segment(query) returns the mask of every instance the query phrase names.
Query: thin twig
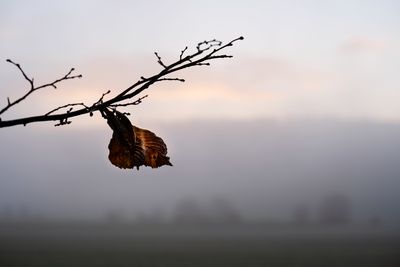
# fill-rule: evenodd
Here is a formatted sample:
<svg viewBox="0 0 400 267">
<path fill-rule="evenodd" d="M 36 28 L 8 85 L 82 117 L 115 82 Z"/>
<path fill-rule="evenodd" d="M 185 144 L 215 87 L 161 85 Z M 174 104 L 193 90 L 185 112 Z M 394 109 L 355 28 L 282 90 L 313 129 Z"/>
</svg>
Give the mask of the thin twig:
<svg viewBox="0 0 400 267">
<path fill-rule="evenodd" d="M 145 95 L 132 102 L 124 103 L 112 104 L 108 106 L 110 107 L 114 107 L 112 108 L 120 107 L 124 107 L 132 105 L 137 105 L 141 103 L 143 99 L 148 97 L 148 95 Z"/>
<path fill-rule="evenodd" d="M 103 103 L 104 97 L 112 92 L 110 91 L 112 90 L 108 90 L 108 91 L 102 94 L 102 95 L 97 102 L 92 105 L 94 105 Z"/>
<path fill-rule="evenodd" d="M 161 78 L 157 80 L 160 81 L 174 81 L 185 82 L 185 79 L 179 78 Z"/>
<path fill-rule="evenodd" d="M 188 48 L 187 46 L 181 51 L 180 57 L 179 57 L 180 59 L 181 61 L 185 52 Z"/>
<path fill-rule="evenodd" d="M 68 107 L 81 106 L 86 107 L 84 108 L 88 109 L 90 108 L 83 103 L 73 103 L 71 104 L 67 104 L 56 108 L 46 113 L 44 116 L 47 116 L 57 111 Z M 72 111 L 72 109 L 69 110 Z"/>
<path fill-rule="evenodd" d="M 78 75 L 70 76 L 74 70 L 74 68 L 71 68 L 69 72 L 61 78 L 58 79 L 50 83 L 44 84 L 40 86 L 36 87 L 34 85 L 34 80 L 33 78 L 29 78 L 22 68 L 20 64 L 16 63 L 9 59 L 5 60 L 18 68 L 22 74 L 24 78 L 28 81 L 30 85 L 30 89 L 29 90 L 26 94 L 19 98 L 14 101 L 10 101 L 10 97 L 7 97 L 7 104 L 1 111 L 0 109 L 0 114 L 1 114 L 8 110 L 8 109 L 24 100 L 31 94 L 36 91 L 42 89 L 46 87 L 52 87 L 56 89 L 56 84 L 62 81 L 72 79 L 78 78 L 82 78 L 82 75 Z"/>
<path fill-rule="evenodd" d="M 212 48 L 213 47 L 217 46 L 221 46 L 222 44 L 222 42 L 215 39 L 212 39 L 214 40 L 200 42 L 196 47 L 198 51 L 202 51 L 203 52 L 208 50 Z"/>
<path fill-rule="evenodd" d="M 161 58 L 158 54 L 157 52 L 154 52 L 158 60 L 157 62 L 162 66 L 162 67 L 167 68 L 165 64 L 163 62 Z"/>
</svg>

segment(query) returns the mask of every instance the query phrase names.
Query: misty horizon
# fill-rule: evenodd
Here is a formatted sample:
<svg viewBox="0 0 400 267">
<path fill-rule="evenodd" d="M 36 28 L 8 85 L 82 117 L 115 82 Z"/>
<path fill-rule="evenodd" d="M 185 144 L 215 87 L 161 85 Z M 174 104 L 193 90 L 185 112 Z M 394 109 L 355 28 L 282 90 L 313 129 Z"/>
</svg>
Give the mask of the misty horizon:
<svg viewBox="0 0 400 267">
<path fill-rule="evenodd" d="M 226 199 L 244 220 L 292 221 L 297 205 L 307 206 L 310 221 L 317 222 L 319 206 L 325 197 L 337 194 L 346 196 L 350 200 L 352 223 L 368 222 L 373 218 L 377 218 L 390 225 L 399 225 L 400 217 L 396 204 L 400 200 L 396 189 L 399 185 L 400 168 L 397 163 L 400 154 L 398 137 L 400 126 L 396 124 L 354 121 L 324 120 L 292 120 L 282 121 L 265 119 L 250 121 L 229 120 L 221 121 L 192 121 L 177 123 L 161 123 L 156 129 L 168 144 L 173 166 L 159 169 L 121 170 L 112 166 L 107 159 L 107 146 L 111 133 L 107 127 L 88 129 L 74 128 L 73 123 L 70 127 L 57 132 L 57 128 L 50 133 L 35 127 L 1 133 L 7 154 L 2 154 L 2 185 L 0 192 L 1 210 L 6 213 L 39 215 L 43 217 L 84 219 L 105 218 L 114 212 L 130 220 L 141 215 L 150 215 L 158 212 L 170 221 L 180 200 L 191 199 L 206 207 L 214 199 Z M 29 134 L 34 141 L 23 140 L 24 134 Z"/>
</svg>

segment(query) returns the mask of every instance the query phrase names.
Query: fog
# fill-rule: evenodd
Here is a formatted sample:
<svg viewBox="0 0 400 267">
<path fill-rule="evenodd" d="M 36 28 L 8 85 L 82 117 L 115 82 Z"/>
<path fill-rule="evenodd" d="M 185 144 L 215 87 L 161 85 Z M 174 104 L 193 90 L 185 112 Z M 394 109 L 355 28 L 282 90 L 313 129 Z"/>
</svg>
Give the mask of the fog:
<svg viewBox="0 0 400 267">
<path fill-rule="evenodd" d="M 190 218 L 208 218 L 215 221 L 223 214 L 242 221 L 290 222 L 295 221 L 319 222 L 323 220 L 321 210 L 328 198 L 339 197 L 346 202 L 347 216 L 346 221 L 354 224 L 376 222 L 381 222 L 386 225 L 399 225 L 400 213 L 396 206 L 400 199 L 398 192 L 400 172 L 398 161 L 400 157 L 400 125 L 360 121 L 320 120 L 264 120 L 249 121 L 194 121 L 167 123 L 149 122 L 149 125 L 137 125 L 152 130 L 162 137 L 168 146 L 173 166 L 158 169 L 120 170 L 107 161 L 107 146 L 111 133 L 106 124 L 87 128 L 74 125 L 54 128 L 42 125 L 4 129 L 0 132 L 1 144 L 0 214 L 3 219 L 110 220 L 144 221 L 148 220 L 168 222 L 178 220 L 185 209 L 193 212 Z"/>
</svg>

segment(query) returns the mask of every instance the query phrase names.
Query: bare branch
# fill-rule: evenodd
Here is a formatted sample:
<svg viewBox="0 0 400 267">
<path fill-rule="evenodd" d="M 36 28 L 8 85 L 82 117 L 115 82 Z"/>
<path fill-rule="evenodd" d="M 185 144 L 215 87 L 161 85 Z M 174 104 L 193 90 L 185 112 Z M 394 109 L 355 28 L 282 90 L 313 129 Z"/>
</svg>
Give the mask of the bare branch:
<svg viewBox="0 0 400 267">
<path fill-rule="evenodd" d="M 26 94 L 19 98 L 14 101 L 10 101 L 10 97 L 7 97 L 7 104 L 1 111 L 0 109 L 0 114 L 4 113 L 6 111 L 13 106 L 19 103 L 25 99 L 31 94 L 36 91 L 42 89 L 46 87 L 52 87 L 56 89 L 56 84 L 62 81 L 72 79 L 78 78 L 82 78 L 82 75 L 77 75 L 71 76 L 71 75 L 75 68 L 71 68 L 69 72 L 61 78 L 58 79 L 50 83 L 45 84 L 37 87 L 34 86 L 34 78 L 30 79 L 26 74 L 20 65 L 20 64 L 16 63 L 9 59 L 6 60 L 6 61 L 16 66 L 20 71 L 25 79 L 29 82 L 30 86 L 30 89 Z"/>
<path fill-rule="evenodd" d="M 71 108 L 75 106 L 82 106 L 86 108 L 87 109 L 88 109 L 90 108 L 83 103 L 73 103 L 71 104 L 67 104 L 56 108 L 46 113 L 44 116 L 47 116 L 59 110 L 69 107 L 71 107 Z M 69 110 L 72 111 L 72 109 Z"/>
<path fill-rule="evenodd" d="M 185 80 L 180 78 L 161 78 L 157 80 L 160 81 L 174 81 L 185 82 Z"/>
<path fill-rule="evenodd" d="M 68 118 L 63 118 L 65 119 L 61 119 L 60 122 L 54 125 L 55 127 L 60 126 L 71 124 L 71 121 L 68 120 Z"/>
<path fill-rule="evenodd" d="M 180 57 L 179 57 L 180 59 L 181 61 L 185 52 L 188 48 L 187 46 L 181 51 Z"/>
<path fill-rule="evenodd" d="M 104 97 L 110 93 L 111 93 L 111 90 L 108 90 L 108 91 L 102 94 L 102 95 L 97 102 L 92 105 L 95 105 L 103 103 L 103 101 Z"/>
<path fill-rule="evenodd" d="M 114 108 L 119 107 L 123 107 L 133 105 L 137 105 L 141 103 L 143 99 L 148 97 L 148 95 L 145 95 L 132 102 L 124 103 L 113 104 L 109 105 L 109 107 L 113 107 Z"/>
<path fill-rule="evenodd" d="M 54 109 L 48 112 L 44 115 L 28 117 L 5 121 L 0 119 L 0 128 L 4 127 L 8 127 L 16 125 L 24 125 L 35 122 L 46 121 L 59 121 L 56 126 L 65 125 L 72 123 L 67 119 L 89 113 L 92 117 L 93 112 L 101 110 L 108 107 L 114 108 L 140 104 L 143 99 L 148 95 L 143 96 L 132 102 L 123 103 L 123 101 L 130 99 L 138 95 L 156 82 L 165 81 L 176 81 L 183 82 L 186 80 L 179 78 L 169 78 L 169 74 L 174 73 L 180 70 L 197 66 L 209 66 L 211 61 L 217 59 L 231 58 L 231 55 L 221 54 L 220 51 L 231 46 L 236 42 L 245 38 L 239 37 L 225 44 L 220 41 L 214 39 L 209 41 L 204 41 L 197 44 L 195 52 L 184 56 L 187 51 L 187 47 L 180 52 L 179 60 L 169 65 L 164 64 L 160 56 L 155 52 L 158 62 L 163 68 L 159 73 L 149 77 L 145 77 L 141 76 L 139 80 L 110 99 L 104 100 L 105 96 L 109 94 L 110 90 L 102 94 L 98 101 L 89 106 L 82 103 L 67 104 Z M 35 87 L 32 79 L 27 76 L 19 64 L 15 63 L 10 60 L 6 60 L 15 65 L 21 72 L 24 77 L 29 83 L 31 87 L 29 91 L 22 97 L 14 101 L 7 100 L 7 105 L 0 112 L 2 114 L 11 107 L 17 104 L 26 98 L 34 91 L 47 87 L 51 87 L 56 88 L 56 84 L 62 81 L 70 79 L 81 78 L 81 75 L 72 75 L 73 68 L 63 77 L 54 81 L 54 82 Z M 53 113 L 66 108 L 70 108 L 66 112 L 57 114 Z M 73 109 L 77 106 L 83 107 L 74 111 Z"/>
<path fill-rule="evenodd" d="M 30 83 L 31 87 L 32 89 L 33 87 L 33 78 L 31 79 L 28 77 L 20 65 L 20 64 L 14 62 L 10 59 L 7 59 L 6 61 L 16 66 L 20 71 L 26 80 Z"/>
<path fill-rule="evenodd" d="M 157 62 L 162 66 L 162 67 L 167 68 L 165 64 L 163 63 L 161 58 L 158 54 L 157 52 L 154 52 L 158 60 Z"/>
<path fill-rule="evenodd" d="M 210 66 L 210 63 L 206 62 L 208 63 L 198 63 L 194 65 L 198 66 Z"/>
<path fill-rule="evenodd" d="M 212 39 L 214 40 L 200 42 L 197 46 L 197 50 L 203 52 L 208 50 L 212 48 L 213 47 L 217 46 L 221 46 L 222 44 L 222 42 L 215 39 Z"/>
</svg>

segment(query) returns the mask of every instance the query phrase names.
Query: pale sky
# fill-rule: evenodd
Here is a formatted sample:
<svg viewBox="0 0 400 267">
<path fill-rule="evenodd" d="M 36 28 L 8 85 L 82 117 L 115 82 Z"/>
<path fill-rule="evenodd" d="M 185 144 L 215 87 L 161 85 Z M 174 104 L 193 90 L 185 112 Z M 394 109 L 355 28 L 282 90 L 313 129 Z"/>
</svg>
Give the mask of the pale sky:
<svg viewBox="0 0 400 267">
<path fill-rule="evenodd" d="M 183 72 L 181 77 L 186 79 L 187 83 L 168 83 L 149 89 L 150 97 L 138 108 L 130 108 L 140 118 L 166 121 L 199 118 L 270 118 L 337 117 L 343 119 L 361 119 L 399 121 L 400 117 L 400 75 L 400 4 L 396 1 L 288 1 L 2 1 L 0 5 L 0 70 L 3 105 L 8 95 L 12 99 L 20 95 L 27 87 L 17 70 L 4 60 L 10 58 L 22 64 L 26 71 L 38 81 L 49 81 L 63 74 L 72 66 L 84 75 L 83 79 L 64 83 L 56 92 L 51 90 L 40 92 L 7 116 L 20 113 L 29 108 L 29 113 L 41 113 L 61 104 L 83 100 L 90 103 L 98 99 L 101 93 L 109 89 L 116 93 L 142 76 L 153 74 L 160 70 L 153 53 L 157 51 L 169 62 L 177 58 L 184 46 L 194 47 L 199 41 L 216 38 L 225 42 L 242 35 L 246 38 L 225 52 L 235 56 L 233 60 L 221 60 L 208 67 Z"/>
</svg>

